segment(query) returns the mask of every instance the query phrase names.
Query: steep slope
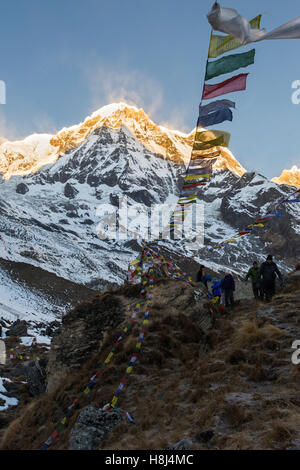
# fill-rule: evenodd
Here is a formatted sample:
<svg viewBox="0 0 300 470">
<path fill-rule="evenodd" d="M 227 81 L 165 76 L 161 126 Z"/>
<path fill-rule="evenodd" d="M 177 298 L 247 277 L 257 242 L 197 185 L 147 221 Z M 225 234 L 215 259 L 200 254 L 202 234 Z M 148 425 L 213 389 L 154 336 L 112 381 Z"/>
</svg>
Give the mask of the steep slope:
<svg viewBox="0 0 300 470">
<path fill-rule="evenodd" d="M 109 283 L 118 283 L 123 276 L 134 253 L 131 248 L 114 240 L 102 241 L 97 236 L 97 225 L 101 219 L 97 213 L 99 206 L 108 203 L 114 206 L 118 204 L 118 198 L 127 195 L 129 205 L 144 204 L 148 206 L 153 203 L 175 202 L 178 193 L 177 182 L 184 170 L 180 164 L 174 164 L 146 150 L 131 134 L 125 127 L 114 131 L 103 127 L 94 132 L 78 149 L 60 159 L 53 165 L 27 177 L 16 177 L 7 182 L 1 182 L 0 223 L 3 243 L 2 248 L 3 258 L 19 261 L 26 261 L 74 282 L 87 283 L 103 287 Z"/>
<path fill-rule="evenodd" d="M 295 165 L 289 170 L 283 170 L 280 176 L 281 177 L 275 177 L 271 180 L 279 184 L 284 184 L 294 186 L 299 188 L 300 186 L 300 168 L 299 168 Z"/>
<path fill-rule="evenodd" d="M 43 167 L 35 174 L 22 177 L 18 176 L 1 182 L 0 221 L 2 258 L 10 260 L 29 263 L 73 282 L 84 283 L 95 288 L 119 283 L 125 278 L 128 262 L 136 256 L 137 243 L 132 241 L 100 240 L 98 236 L 103 204 L 116 209 L 121 198 L 126 196 L 129 207 L 148 208 L 153 204 L 168 204 L 171 208 L 175 206 L 185 171 L 184 163 L 175 163 L 152 152 L 142 145 L 126 127 L 111 129 L 103 126 L 94 131 L 78 148 L 59 158 L 54 164 Z M 205 202 L 205 241 L 208 245 L 229 237 L 289 191 L 288 186 L 279 186 L 258 175 L 245 173 L 242 177 L 228 170 L 216 170 L 213 178 L 200 197 Z M 269 246 L 267 242 L 273 238 L 267 230 L 264 239 L 253 235 L 235 246 L 229 246 L 208 255 L 204 261 L 212 262 L 215 270 L 222 270 L 222 265 L 230 265 L 235 272 L 244 271 L 253 257 L 263 259 Z M 296 222 L 300 211 L 295 205 L 286 207 L 283 218 L 279 220 L 274 235 L 284 230 L 295 243 L 299 235 Z M 276 254 L 288 262 L 293 243 L 286 251 L 286 240 L 277 246 Z M 182 244 L 166 243 L 171 253 L 185 254 Z M 233 160 L 227 160 L 223 154 L 220 160 L 231 166 Z"/>
<path fill-rule="evenodd" d="M 35 333 L 39 333 L 41 326 L 56 320 L 60 321 L 62 317 L 70 307 L 76 305 L 84 299 L 88 299 L 93 294 L 92 290 L 84 286 L 73 283 L 41 269 L 25 263 L 18 263 L 1 259 L 0 264 L 0 317 L 10 320 L 10 322 L 14 322 L 18 319 L 25 320 Z"/>
<path fill-rule="evenodd" d="M 98 380 L 100 385 L 93 388 L 88 400 L 82 399 L 51 448 L 64 449 L 80 445 L 87 449 L 261 449 L 298 449 L 300 428 L 299 367 L 291 362 L 292 342 L 299 337 L 300 281 L 299 270 L 287 275 L 285 286 L 267 306 L 242 297 L 235 310 L 226 316 L 212 311 L 205 301 L 196 301 L 192 287 L 181 281 L 158 279 L 154 282 L 153 301 L 150 317 L 149 332 L 145 338 L 137 363 L 120 397 L 120 406 L 131 413 L 137 422 L 134 426 L 121 417 L 113 431 L 103 439 L 101 420 L 97 421 L 98 409 L 110 401 L 128 364 L 138 335 L 138 326 L 133 326 L 132 335 L 125 338 L 115 353 L 115 357 Z M 5 432 L 1 444 L 2 449 L 38 449 L 60 422 L 64 412 L 80 391 L 85 388 L 91 377 L 107 355 L 123 327 L 127 323 L 138 296 L 139 286 L 124 287 L 96 297 L 93 301 L 83 304 L 69 314 L 54 337 L 48 367 L 48 377 L 52 390 L 29 403 Z M 75 425 L 82 410 L 89 413 L 89 423 L 81 423 L 74 439 Z M 141 323 L 143 316 L 141 312 L 136 322 Z M 72 343 L 72 334 L 77 344 Z M 88 321 L 90 329 L 85 328 Z"/>
</svg>

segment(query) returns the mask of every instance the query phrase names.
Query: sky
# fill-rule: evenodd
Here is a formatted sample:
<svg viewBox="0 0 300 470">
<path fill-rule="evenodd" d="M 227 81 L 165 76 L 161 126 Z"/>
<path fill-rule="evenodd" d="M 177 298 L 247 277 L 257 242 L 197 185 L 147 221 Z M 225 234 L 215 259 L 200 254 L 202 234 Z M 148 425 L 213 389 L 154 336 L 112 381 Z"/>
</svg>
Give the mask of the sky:
<svg viewBox="0 0 300 470">
<path fill-rule="evenodd" d="M 203 84 L 210 32 L 206 14 L 211 8 L 213 0 L 128 0 L 115 0 L 111 2 L 99 0 L 1 0 L 0 54 L 0 79 L 6 83 L 6 104 L 0 104 L 0 137 L 18 139 L 33 133 L 55 133 L 60 129 L 80 122 L 98 108 L 115 101 L 126 101 L 143 109 L 155 122 L 184 131 L 191 131 L 196 124 Z M 233 122 L 217 126 L 232 133 L 230 149 L 243 166 L 250 171 L 256 170 L 269 177 L 279 176 L 282 170 L 300 164 L 299 132 L 300 106 L 292 103 L 292 82 L 300 79 L 300 39 L 266 41 L 256 44 L 255 64 L 247 68 L 249 75 L 246 91 L 225 96 L 237 102 Z M 235 0 L 223 1 L 220 6 L 237 9 L 248 20 L 262 13 L 262 27 L 270 30 L 300 15 L 299 0 L 276 2 L 272 0 L 253 0 L 246 2 Z M 209 82 L 214 83 L 229 77 L 223 76 Z"/>
</svg>

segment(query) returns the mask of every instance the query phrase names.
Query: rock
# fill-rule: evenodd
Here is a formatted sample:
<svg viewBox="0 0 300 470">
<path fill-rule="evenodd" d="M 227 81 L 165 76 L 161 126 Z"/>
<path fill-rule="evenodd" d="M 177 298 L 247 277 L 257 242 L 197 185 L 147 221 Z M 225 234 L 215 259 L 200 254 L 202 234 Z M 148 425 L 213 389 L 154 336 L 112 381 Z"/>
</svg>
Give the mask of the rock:
<svg viewBox="0 0 300 470">
<path fill-rule="evenodd" d="M 45 334 L 48 336 L 52 336 L 53 334 L 53 328 L 52 330 L 51 326 L 48 326 L 45 331 Z"/>
<path fill-rule="evenodd" d="M 81 224 L 86 225 L 92 225 L 95 223 L 90 219 L 84 219 L 81 223 Z"/>
<path fill-rule="evenodd" d="M 38 396 L 46 391 L 45 376 L 46 378 L 45 368 L 44 370 L 43 364 L 41 364 L 37 361 L 30 364 L 25 370 L 25 374 L 27 381 L 30 393 L 34 396 Z"/>
<path fill-rule="evenodd" d="M 74 212 L 68 212 L 67 211 L 66 216 L 72 218 L 77 218 L 79 217 L 77 212 L 73 211 Z"/>
<path fill-rule="evenodd" d="M 78 193 L 78 190 L 71 185 L 70 183 L 66 183 L 64 190 L 64 194 L 67 198 L 72 199 L 74 199 Z"/>
<path fill-rule="evenodd" d="M 197 438 L 199 441 L 208 442 L 214 437 L 214 431 L 210 430 L 206 430 L 201 432 L 200 432 L 197 437 Z"/>
<path fill-rule="evenodd" d="M 23 366 L 25 365 L 21 363 L 9 371 L 9 374 L 5 374 L 4 378 L 5 377 L 8 376 L 8 378 L 15 377 L 25 376 L 26 366 Z"/>
<path fill-rule="evenodd" d="M 58 374 L 62 378 L 64 374 L 69 374 L 71 369 L 76 369 L 95 352 L 99 349 L 105 331 L 110 331 L 115 328 L 123 321 L 124 317 L 125 307 L 120 298 L 116 295 L 101 294 L 96 296 L 91 302 L 84 303 L 78 306 L 62 319 L 62 324 L 55 332 L 51 345 L 51 350 L 49 354 L 48 375 L 48 392 L 53 391 L 53 380 L 56 387 L 58 383 L 57 378 Z"/>
<path fill-rule="evenodd" d="M 77 421 L 72 429 L 70 437 L 69 450 L 95 450 L 99 449 L 101 441 L 105 440 L 114 427 L 122 421 L 123 417 L 118 411 L 105 411 L 97 409 L 90 405 L 84 408 L 79 415 Z"/>
<path fill-rule="evenodd" d="M 193 438 L 185 438 L 174 444 L 168 444 L 168 448 L 167 446 L 166 450 L 190 450 L 194 444 L 195 443 L 195 439 Z"/>
<path fill-rule="evenodd" d="M 6 333 L 7 336 L 27 336 L 27 322 L 24 320 L 17 320 L 17 321 L 13 323 Z"/>
<path fill-rule="evenodd" d="M 23 195 L 27 193 L 29 190 L 28 186 L 24 183 L 19 183 L 21 184 L 18 184 L 16 188 L 16 192 L 19 194 L 23 194 Z"/>
<path fill-rule="evenodd" d="M 1 319 L 0 321 L 0 325 L 5 328 L 9 327 L 8 326 L 8 322 L 6 323 L 4 319 Z"/>
</svg>

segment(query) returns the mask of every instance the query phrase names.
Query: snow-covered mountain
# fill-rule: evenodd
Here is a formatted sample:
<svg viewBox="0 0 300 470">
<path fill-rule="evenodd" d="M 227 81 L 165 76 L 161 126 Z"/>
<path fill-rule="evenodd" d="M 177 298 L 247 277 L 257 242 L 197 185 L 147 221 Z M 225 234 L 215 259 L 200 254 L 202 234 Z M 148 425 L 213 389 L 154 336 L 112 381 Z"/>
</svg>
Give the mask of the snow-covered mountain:
<svg viewBox="0 0 300 470">
<path fill-rule="evenodd" d="M 281 177 L 275 177 L 271 180 L 279 184 L 285 184 L 294 186 L 300 188 L 300 168 L 299 168 L 295 165 L 289 170 L 283 170 L 280 176 Z"/>
<path fill-rule="evenodd" d="M 129 261 L 136 257 L 139 244 L 134 240 L 100 240 L 98 236 L 98 225 L 101 219 L 99 208 L 104 204 L 116 207 L 121 197 L 127 196 L 129 207 L 140 204 L 141 207 L 164 203 L 175 207 L 191 150 L 193 135 L 170 130 L 153 123 L 142 110 L 121 103 L 102 108 L 81 124 L 61 131 L 55 136 L 36 136 L 28 141 L 32 147 L 17 143 L 4 142 L 1 147 L 2 173 L 0 204 L 0 230 L 2 241 L 0 245 L 0 258 L 11 262 L 22 263 L 40 269 L 41 277 L 51 273 L 61 279 L 80 285 L 96 288 L 123 282 Z M 221 155 L 214 167 L 215 171 L 210 183 L 204 190 L 202 196 L 205 206 L 205 244 L 210 245 L 230 237 L 272 206 L 274 202 L 290 192 L 292 187 L 277 184 L 256 173 L 247 173 L 227 148 L 220 148 Z M 288 205 L 283 208 L 283 218 L 271 222 L 271 230 L 265 229 L 258 234 L 243 238 L 238 243 L 226 246 L 196 259 L 220 272 L 227 266 L 241 274 L 254 259 L 262 260 L 269 251 L 273 252 L 284 269 L 299 256 L 299 205 Z M 185 254 L 180 243 L 167 242 L 164 246 L 172 258 Z"/>
<path fill-rule="evenodd" d="M 125 126 L 136 139 L 149 151 L 173 162 L 187 162 L 190 157 L 194 136 L 194 131 L 188 134 L 175 130 L 171 130 L 156 124 L 147 116 L 144 110 L 122 103 L 114 103 L 101 108 L 88 117 L 81 123 L 68 128 L 64 128 L 55 135 L 43 134 L 34 134 L 22 140 L 12 142 L 5 139 L 0 145 L 0 172 L 6 180 L 15 175 L 25 175 L 34 173 L 45 165 L 53 163 L 61 156 L 73 150 L 85 142 L 96 129 L 103 127 L 114 130 Z M 246 171 L 236 160 L 229 150 L 223 148 L 222 153 L 226 161 L 222 157 L 218 162 L 218 168 L 224 168 L 230 166 L 230 170 L 240 175 Z"/>
</svg>

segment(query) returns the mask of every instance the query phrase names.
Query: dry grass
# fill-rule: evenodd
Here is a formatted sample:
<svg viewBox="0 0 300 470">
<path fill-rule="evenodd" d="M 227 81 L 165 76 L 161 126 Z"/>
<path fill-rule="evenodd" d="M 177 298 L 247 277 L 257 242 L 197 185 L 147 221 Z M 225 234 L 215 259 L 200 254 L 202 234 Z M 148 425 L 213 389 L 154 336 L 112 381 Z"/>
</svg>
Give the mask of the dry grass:
<svg viewBox="0 0 300 470">
<path fill-rule="evenodd" d="M 254 319 L 255 311 L 251 308 L 241 308 L 228 318 L 217 316 L 214 328 L 207 335 L 183 306 L 191 294 L 180 284 L 181 297 L 176 296 L 176 283 L 169 284 L 161 283 L 161 289 L 170 294 L 168 308 L 154 308 L 139 360 L 122 393 L 119 404 L 134 416 L 137 425 L 130 425 L 126 420 L 117 426 L 103 445 L 102 449 L 162 449 L 186 437 L 199 439 L 196 448 L 224 449 L 287 448 L 300 425 L 300 404 L 295 401 L 300 381 L 300 369 L 286 362 L 286 348 L 290 347 L 290 341 L 285 332 L 269 322 L 260 327 Z M 22 410 L 19 417 L 8 428 L 1 442 L 1 449 L 37 449 L 55 428 L 70 403 L 85 386 L 91 376 L 106 356 L 117 336 L 114 330 L 105 336 L 100 353 L 94 355 L 77 371 L 64 380 L 60 390 L 37 398 Z M 123 374 L 134 349 L 139 328 L 136 324 L 130 335 L 121 343 L 111 364 L 105 369 L 100 381 L 94 388 L 90 398 L 91 403 L 99 407 L 110 401 Z M 52 449 L 67 449 L 70 430 L 76 419 L 80 409 L 77 409 Z M 207 442 L 201 441 L 200 436 L 204 430 L 214 430 L 214 436 Z M 129 294 L 134 305 L 134 291 L 126 288 L 117 295 Z M 240 397 L 235 401 L 227 401 L 228 393 Z M 89 401 L 84 400 L 81 406 L 85 406 Z M 243 395 L 250 397 L 248 401 Z"/>
<path fill-rule="evenodd" d="M 265 325 L 260 329 L 255 321 L 247 321 L 236 331 L 233 337 L 233 342 L 235 347 L 240 348 L 249 348 L 255 345 L 262 344 L 266 340 L 274 340 L 283 337 L 287 334 L 275 326 L 270 324 Z"/>
<path fill-rule="evenodd" d="M 290 426 L 280 421 L 273 423 L 271 430 L 266 433 L 263 439 L 264 445 L 268 448 L 274 449 L 275 448 L 280 448 L 285 449 L 289 444 L 291 439 L 294 434 L 294 430 L 290 428 Z"/>
</svg>

